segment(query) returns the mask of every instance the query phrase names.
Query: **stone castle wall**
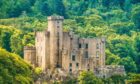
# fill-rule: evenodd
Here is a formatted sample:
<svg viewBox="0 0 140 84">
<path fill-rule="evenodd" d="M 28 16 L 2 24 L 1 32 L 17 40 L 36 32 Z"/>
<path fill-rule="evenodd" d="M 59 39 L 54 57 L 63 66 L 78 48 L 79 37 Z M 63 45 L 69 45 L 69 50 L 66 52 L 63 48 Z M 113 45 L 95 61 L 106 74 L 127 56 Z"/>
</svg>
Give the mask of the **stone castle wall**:
<svg viewBox="0 0 140 84">
<path fill-rule="evenodd" d="M 53 17 L 48 17 L 48 30 L 50 33 L 50 64 L 51 68 L 56 68 L 57 66 L 61 66 L 62 54 L 61 56 L 63 41 L 62 43 L 63 36 L 62 29 L 62 25 L 63 17 L 60 16 L 59 18 L 59 16 L 55 17 L 51 16 Z"/>
<path fill-rule="evenodd" d="M 37 65 L 36 60 L 36 48 L 32 46 L 25 46 L 24 49 L 24 59 L 25 61 L 30 63 L 31 64 L 35 67 L 36 67 L 36 63 Z"/>
<path fill-rule="evenodd" d="M 26 60 L 37 66 L 42 68 L 43 71 L 47 71 L 49 69 L 53 71 L 54 70 L 58 68 L 60 68 L 66 72 L 69 73 L 75 73 L 82 70 L 91 71 L 93 71 L 100 74 L 101 73 L 103 72 L 101 71 L 107 68 L 100 68 L 102 67 L 106 67 L 105 62 L 105 38 L 101 37 L 102 38 L 81 38 L 73 33 L 74 32 L 63 32 L 63 23 L 63 17 L 57 16 L 51 16 L 49 17 L 48 18 L 48 27 L 47 31 L 40 32 L 36 32 L 35 41 L 35 47 L 33 48 L 25 48 L 24 51 L 25 55 L 24 56 L 25 60 Z M 115 68 L 116 70 L 119 68 Z M 112 68 L 111 68 L 112 70 L 114 69 Z"/>
</svg>

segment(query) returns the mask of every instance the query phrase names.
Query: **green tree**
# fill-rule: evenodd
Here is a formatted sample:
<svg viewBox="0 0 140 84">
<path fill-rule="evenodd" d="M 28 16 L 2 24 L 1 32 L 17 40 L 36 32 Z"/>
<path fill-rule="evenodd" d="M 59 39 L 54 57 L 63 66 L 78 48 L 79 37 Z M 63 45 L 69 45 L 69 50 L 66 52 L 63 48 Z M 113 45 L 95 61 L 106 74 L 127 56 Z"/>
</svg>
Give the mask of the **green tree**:
<svg viewBox="0 0 140 84">
<path fill-rule="evenodd" d="M 140 6 L 135 6 L 132 11 L 132 20 L 133 20 L 135 24 L 137 29 L 140 29 L 140 23 L 139 25 L 140 19 L 140 9 L 139 11 L 140 7 Z"/>
<path fill-rule="evenodd" d="M 137 65 L 138 71 L 139 73 L 140 71 L 140 64 L 139 66 L 140 62 L 140 46 L 139 48 L 140 44 L 140 35 L 138 34 L 136 34 L 136 36 L 134 40 L 134 45 L 136 53 L 137 53 L 135 57 L 134 58 Z"/>
<path fill-rule="evenodd" d="M 78 78 L 79 82 L 79 84 L 103 84 L 102 80 L 96 77 L 93 73 L 93 72 L 88 71 L 90 72 L 88 72 L 84 71 L 82 72 L 81 72 Z"/>
<path fill-rule="evenodd" d="M 10 46 L 11 44 L 10 49 L 11 47 L 11 52 L 15 53 L 21 56 L 23 56 L 23 47 L 22 40 L 23 35 L 20 30 L 19 32 L 18 30 L 16 31 L 16 29 L 10 39 Z"/>
<path fill-rule="evenodd" d="M 106 50 L 106 58 L 107 56 L 106 63 L 107 65 L 114 64 L 114 65 L 119 64 L 119 62 L 121 59 L 119 56 L 115 55 L 108 50 Z"/>
<path fill-rule="evenodd" d="M 120 65 L 124 65 L 126 72 L 137 72 L 137 67 L 135 61 L 130 57 L 124 57 L 126 58 L 122 58 L 119 63 Z"/>
<path fill-rule="evenodd" d="M 127 83 L 130 84 L 140 84 L 140 74 L 130 73 L 129 72 L 128 77 Z"/>
<path fill-rule="evenodd" d="M 125 78 L 126 80 L 125 76 L 119 75 L 114 75 L 110 77 L 112 79 L 112 83 L 110 84 L 125 84 Z"/>
<path fill-rule="evenodd" d="M 22 58 L 19 58 L 21 57 L 15 54 L 11 53 L 10 53 L 5 50 L 1 48 L 0 49 L 0 82 L 3 84 L 30 84 L 34 83 L 32 81 L 32 72 L 31 68 L 32 69 L 30 65 L 25 62 L 24 62 Z"/>
<path fill-rule="evenodd" d="M 66 17 L 65 10 L 65 8 L 62 0 L 48 0 L 49 6 L 51 13 L 52 14 L 56 14 L 61 15 Z"/>
<path fill-rule="evenodd" d="M 14 28 L 13 30 L 11 26 L 8 26 L 0 25 L 0 45 L 1 47 L 6 49 L 7 51 L 11 51 L 10 44 L 10 39 L 13 33 Z M 11 29 L 10 30 L 10 28 L 11 28 Z"/>
<path fill-rule="evenodd" d="M 22 43 L 25 47 L 26 45 L 30 44 L 34 45 L 35 41 L 34 42 L 35 36 L 34 38 L 34 33 L 28 33 L 28 34 L 23 36 Z"/>
<path fill-rule="evenodd" d="M 113 23 L 111 24 L 111 28 L 115 29 L 116 31 L 116 33 L 120 34 L 123 35 L 121 34 L 126 34 L 130 35 L 130 31 L 132 31 L 134 27 L 134 23 L 130 22 L 116 22 L 118 23 Z"/>
</svg>

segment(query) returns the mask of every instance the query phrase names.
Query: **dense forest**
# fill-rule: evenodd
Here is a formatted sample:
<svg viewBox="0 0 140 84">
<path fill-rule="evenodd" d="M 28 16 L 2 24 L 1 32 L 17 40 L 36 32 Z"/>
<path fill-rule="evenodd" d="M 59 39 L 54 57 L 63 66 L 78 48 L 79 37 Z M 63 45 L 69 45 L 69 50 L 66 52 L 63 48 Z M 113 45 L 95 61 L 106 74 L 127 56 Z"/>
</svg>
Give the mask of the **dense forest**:
<svg viewBox="0 0 140 84">
<path fill-rule="evenodd" d="M 72 31 L 76 34 L 77 34 L 81 37 L 86 37 L 90 38 L 95 37 L 106 37 L 106 64 L 109 65 L 114 65 L 118 64 L 120 65 L 124 65 L 127 73 L 140 73 L 140 0 L 0 0 L 0 47 L 7 50 L 9 52 L 17 54 L 23 57 L 23 46 L 27 45 L 31 46 L 34 45 L 34 32 L 37 31 L 44 30 L 47 26 L 47 16 L 54 15 L 59 15 L 64 16 L 65 20 L 64 21 L 64 31 Z"/>
</svg>

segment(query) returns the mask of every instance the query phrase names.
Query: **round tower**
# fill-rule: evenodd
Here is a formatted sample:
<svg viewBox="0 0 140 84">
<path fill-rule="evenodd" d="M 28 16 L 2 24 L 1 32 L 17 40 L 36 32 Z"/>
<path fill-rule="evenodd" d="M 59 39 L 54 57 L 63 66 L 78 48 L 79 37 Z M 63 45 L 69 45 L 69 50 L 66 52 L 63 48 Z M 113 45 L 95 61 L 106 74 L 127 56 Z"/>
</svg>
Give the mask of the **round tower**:
<svg viewBox="0 0 140 84">
<path fill-rule="evenodd" d="M 50 66 L 53 68 L 61 67 L 62 63 L 62 57 L 61 53 L 62 51 L 63 37 L 63 30 L 62 26 L 63 20 L 64 18 L 61 16 L 49 16 L 48 19 L 48 30 L 50 33 Z"/>
<path fill-rule="evenodd" d="M 34 66 L 35 68 L 36 64 L 36 51 L 35 47 L 31 46 L 25 46 L 24 49 L 24 60 L 28 62 Z"/>
</svg>

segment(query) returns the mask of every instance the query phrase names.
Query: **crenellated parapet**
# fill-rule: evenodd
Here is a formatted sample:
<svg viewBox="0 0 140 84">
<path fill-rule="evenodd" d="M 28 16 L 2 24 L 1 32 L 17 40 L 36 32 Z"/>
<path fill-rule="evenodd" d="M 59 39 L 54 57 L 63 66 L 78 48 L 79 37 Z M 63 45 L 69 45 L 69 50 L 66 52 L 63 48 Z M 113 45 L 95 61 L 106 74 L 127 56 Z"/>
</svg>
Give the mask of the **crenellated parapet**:
<svg viewBox="0 0 140 84">
<path fill-rule="evenodd" d="M 106 78 L 110 77 L 114 75 L 126 75 L 124 66 L 122 65 L 107 65 L 105 66 L 99 67 L 97 71 L 96 70 L 95 74 L 100 77 L 105 77 Z"/>
<path fill-rule="evenodd" d="M 36 49 L 35 46 L 24 46 L 24 50 L 35 50 Z"/>
<path fill-rule="evenodd" d="M 62 16 L 50 16 L 49 15 L 48 20 L 63 20 L 65 18 Z"/>
</svg>

